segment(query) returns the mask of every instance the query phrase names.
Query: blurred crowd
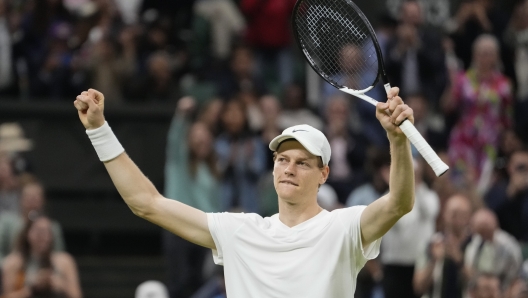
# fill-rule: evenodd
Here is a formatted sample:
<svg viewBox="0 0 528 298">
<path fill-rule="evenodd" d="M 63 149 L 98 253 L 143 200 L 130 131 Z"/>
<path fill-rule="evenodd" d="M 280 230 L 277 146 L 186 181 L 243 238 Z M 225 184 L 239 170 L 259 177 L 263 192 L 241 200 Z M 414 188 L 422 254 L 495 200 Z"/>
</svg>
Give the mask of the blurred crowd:
<svg viewBox="0 0 528 298">
<path fill-rule="evenodd" d="M 319 190 L 319 204 L 328 210 L 371 203 L 388 191 L 390 156 L 386 134 L 376 119 L 373 106 L 343 93 L 321 80 L 307 80 L 308 69 L 291 36 L 290 17 L 295 0 L 0 0 L 0 100 L 29 101 L 72 101 L 76 95 L 90 87 L 104 92 L 109 105 L 173 103 L 176 108 L 167 139 L 164 195 L 208 212 L 255 212 L 265 216 L 277 213 L 277 199 L 271 174 L 274 158 L 266 145 L 286 127 L 304 122 L 325 132 L 332 149 L 329 180 Z M 516 1 L 513 11 L 501 11 L 492 0 L 472 0 L 460 2 L 441 27 L 428 24 L 419 1 L 403 1 L 397 17 L 385 15 L 373 20 L 389 79 L 415 113 L 415 126 L 452 169 L 438 179 L 415 150 L 416 206 L 383 238 L 381 257 L 368 263 L 358 277 L 356 297 L 503 298 L 528 297 L 528 92 L 528 0 Z M 0 126 L 0 260 L 3 266 L 4 297 L 29 297 L 42 287 L 72 298 L 80 295 L 74 261 L 63 250 L 60 225 L 44 216 L 44 189 L 31 174 L 20 153 L 31 149 L 13 123 Z M 162 237 L 169 277 L 166 282 L 171 297 L 224 297 L 222 269 L 211 267 L 210 252 L 167 233 Z M 353 63 L 355 50 L 344 48 L 339 59 Z M 378 100 L 386 97 L 382 86 L 367 93 Z M 37 227 L 50 233 L 45 237 L 32 236 Z M 67 280 L 52 277 L 62 271 Z"/>
</svg>

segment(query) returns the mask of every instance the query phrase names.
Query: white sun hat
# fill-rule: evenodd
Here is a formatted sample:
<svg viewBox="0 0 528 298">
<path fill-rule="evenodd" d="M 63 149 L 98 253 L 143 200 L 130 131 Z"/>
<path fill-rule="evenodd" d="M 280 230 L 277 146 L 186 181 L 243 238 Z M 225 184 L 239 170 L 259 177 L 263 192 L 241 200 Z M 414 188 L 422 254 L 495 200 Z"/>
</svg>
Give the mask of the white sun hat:
<svg viewBox="0 0 528 298">
<path fill-rule="evenodd" d="M 277 151 L 277 149 L 282 142 L 290 139 L 295 139 L 307 150 L 315 156 L 320 156 L 324 165 L 328 165 L 331 155 L 331 150 L 330 145 L 325 135 L 321 131 L 309 125 L 303 124 L 290 127 L 285 129 L 282 134 L 276 137 L 270 142 L 269 147 L 272 151 Z"/>
</svg>

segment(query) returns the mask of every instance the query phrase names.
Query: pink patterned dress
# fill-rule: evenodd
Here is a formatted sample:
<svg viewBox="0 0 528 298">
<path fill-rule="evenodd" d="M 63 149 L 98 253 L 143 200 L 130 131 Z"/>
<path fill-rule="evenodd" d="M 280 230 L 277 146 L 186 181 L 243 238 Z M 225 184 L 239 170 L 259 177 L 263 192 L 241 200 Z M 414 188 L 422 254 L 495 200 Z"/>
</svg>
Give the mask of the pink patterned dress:
<svg viewBox="0 0 528 298">
<path fill-rule="evenodd" d="M 478 81 L 476 69 L 470 69 L 466 72 L 459 74 L 454 82 L 453 97 L 460 117 L 451 132 L 448 150 L 449 157 L 455 173 L 469 173 L 475 180 L 479 178 L 486 160 L 494 161 L 499 143 L 499 136 L 505 128 L 511 127 L 512 123 L 513 106 L 511 85 L 507 77 L 497 71 L 489 79 Z"/>
</svg>

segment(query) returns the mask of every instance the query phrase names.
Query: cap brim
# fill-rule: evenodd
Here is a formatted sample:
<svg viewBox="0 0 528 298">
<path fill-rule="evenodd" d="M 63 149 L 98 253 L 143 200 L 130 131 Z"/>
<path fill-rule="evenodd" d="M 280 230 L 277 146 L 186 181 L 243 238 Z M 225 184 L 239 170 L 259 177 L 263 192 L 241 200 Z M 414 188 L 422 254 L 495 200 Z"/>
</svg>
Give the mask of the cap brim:
<svg viewBox="0 0 528 298">
<path fill-rule="evenodd" d="M 270 143 L 269 146 L 270 150 L 274 151 L 278 151 L 277 150 L 280 144 L 281 143 L 285 141 L 290 139 L 294 139 L 298 141 L 304 148 L 312 154 L 316 156 L 322 156 L 322 153 L 318 149 L 313 147 L 308 144 L 308 142 L 303 141 L 303 139 L 291 134 L 281 134 L 273 139 Z"/>
</svg>

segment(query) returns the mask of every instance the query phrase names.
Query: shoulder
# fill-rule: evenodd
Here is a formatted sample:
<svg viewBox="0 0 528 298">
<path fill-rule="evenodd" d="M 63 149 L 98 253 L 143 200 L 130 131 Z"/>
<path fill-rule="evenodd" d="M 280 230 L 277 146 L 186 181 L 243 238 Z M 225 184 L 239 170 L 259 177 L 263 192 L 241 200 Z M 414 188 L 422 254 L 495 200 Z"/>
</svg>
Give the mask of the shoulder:
<svg viewBox="0 0 528 298">
<path fill-rule="evenodd" d="M 1 227 L 4 227 L 4 225 L 12 225 L 21 222 L 21 218 L 20 217 L 17 213 L 11 212 L 2 212 L 0 218 Z"/>
<path fill-rule="evenodd" d="M 209 227 L 226 229 L 224 228 L 235 228 L 242 225 L 247 224 L 256 225 L 265 224 L 268 222 L 269 218 L 264 219 L 263 217 L 255 213 L 240 213 L 224 212 L 219 213 L 207 213 Z"/>
<path fill-rule="evenodd" d="M 24 260 L 22 256 L 19 252 L 13 252 L 8 255 L 7 255 L 2 264 L 2 268 L 7 272 L 12 271 L 18 271 L 23 266 Z"/>
<path fill-rule="evenodd" d="M 68 253 L 64 252 L 54 252 L 51 257 L 51 260 L 55 268 L 63 269 L 75 267 L 75 261 L 73 257 Z"/>
</svg>

